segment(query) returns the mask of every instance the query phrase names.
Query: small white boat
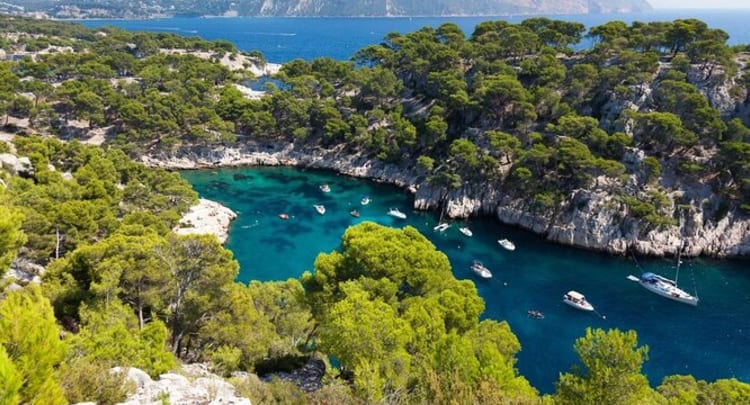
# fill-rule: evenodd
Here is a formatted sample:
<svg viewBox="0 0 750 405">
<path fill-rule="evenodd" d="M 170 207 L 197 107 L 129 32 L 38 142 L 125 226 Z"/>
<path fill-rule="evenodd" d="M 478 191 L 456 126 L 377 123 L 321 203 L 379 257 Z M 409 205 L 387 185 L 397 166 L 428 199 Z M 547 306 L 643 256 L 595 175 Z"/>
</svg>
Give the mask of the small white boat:
<svg viewBox="0 0 750 405">
<path fill-rule="evenodd" d="M 366 196 L 362 198 L 360 202 L 361 202 L 361 205 L 368 205 L 370 202 L 370 198 L 367 196 Z"/>
<path fill-rule="evenodd" d="M 515 250 L 516 248 L 514 243 L 507 239 L 501 239 L 497 241 L 499 245 L 508 250 L 511 251 Z"/>
<path fill-rule="evenodd" d="M 443 232 L 448 229 L 451 225 L 447 223 L 441 223 L 439 224 L 433 228 L 436 231 Z"/>
<path fill-rule="evenodd" d="M 315 210 L 321 215 L 323 215 L 326 213 L 326 209 L 324 205 L 314 205 Z"/>
<path fill-rule="evenodd" d="M 467 227 L 462 227 L 458 229 L 461 233 L 468 237 L 472 237 L 473 236 L 473 232 Z"/>
<path fill-rule="evenodd" d="M 471 266 L 471 270 L 476 274 L 481 277 L 487 279 L 492 278 L 492 274 L 489 269 L 485 266 L 484 267 L 483 263 L 477 260 L 474 260 Z"/>
<path fill-rule="evenodd" d="M 544 319 L 545 316 L 544 315 L 541 311 L 535 310 L 528 310 L 527 313 L 527 315 L 536 319 Z"/>
<path fill-rule="evenodd" d="M 327 193 L 331 191 L 331 190 L 328 184 L 323 184 L 319 186 L 319 187 L 322 192 Z"/>
<path fill-rule="evenodd" d="M 582 294 L 573 290 L 571 290 L 563 296 L 563 302 L 577 309 L 585 311 L 594 311 L 594 307 L 590 304 Z"/>
<path fill-rule="evenodd" d="M 666 278 L 660 275 L 649 272 L 645 272 L 639 278 L 631 275 L 628 278 L 639 283 L 643 287 L 652 292 L 659 295 L 679 302 L 695 306 L 697 306 L 699 299 L 679 288 L 675 281 Z"/>
<path fill-rule="evenodd" d="M 388 212 L 387 211 L 387 215 L 400 219 L 406 219 L 407 217 L 407 215 L 396 208 L 390 208 Z"/>
</svg>

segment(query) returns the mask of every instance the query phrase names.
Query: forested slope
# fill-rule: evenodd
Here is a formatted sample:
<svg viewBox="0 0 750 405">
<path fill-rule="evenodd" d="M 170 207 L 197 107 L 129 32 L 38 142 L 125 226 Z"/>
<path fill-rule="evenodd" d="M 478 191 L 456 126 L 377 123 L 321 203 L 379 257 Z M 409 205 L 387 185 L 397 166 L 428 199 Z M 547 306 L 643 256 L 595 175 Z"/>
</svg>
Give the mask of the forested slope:
<svg viewBox="0 0 750 405">
<path fill-rule="evenodd" d="M 603 195 L 607 204 L 593 207 L 617 220 L 618 227 L 636 226 L 636 238 L 648 238 L 666 228 L 692 233 L 688 215 L 702 215 L 706 223 L 736 224 L 746 220 L 750 182 L 744 53 L 724 46 L 726 35 L 695 20 L 644 24 L 608 23 L 589 32 L 599 41 L 590 52 L 575 55 L 566 48 L 584 33 L 580 25 L 535 18 L 514 26 L 501 22 L 482 23 L 468 38 L 452 24 L 387 37 L 383 43 L 360 51 L 353 63 L 329 60 L 295 61 L 283 66 L 277 86 L 261 99 L 246 98 L 236 86 L 250 76 L 249 66 L 225 62 L 263 58 L 239 53 L 231 44 L 160 34 L 128 33 L 113 29 L 91 30 L 56 22 L 1 19 L 2 47 L 12 60 L 0 63 L 0 94 L 4 123 L 0 151 L 4 163 L 0 176 L 0 272 L 29 266 L 40 273 L 42 283 L 9 288 L 7 279 L 0 286 L 0 398 L 7 403 L 119 402 L 129 393 L 122 374 L 107 372 L 112 366 L 135 366 L 155 376 L 184 362 L 207 362 L 219 375 L 242 369 L 264 374 L 295 369 L 311 359 L 339 359 L 307 394 L 289 382 L 262 383 L 252 376 L 232 379 L 241 393 L 260 403 L 586 403 L 748 403 L 750 386 L 732 379 L 709 383 L 686 376 L 669 376 L 654 390 L 640 371 L 649 349 L 638 345 L 635 332 L 590 330 L 575 344 L 582 366 L 561 375 L 553 395 L 542 397 L 513 367 L 520 344 L 505 322 L 479 319 L 485 307 L 472 282 L 455 280 L 446 257 L 412 227 L 398 230 L 367 223 L 346 230 L 339 250 L 322 254 L 300 280 L 245 285 L 235 282 L 239 265 L 213 236 L 177 236 L 171 231 L 197 196 L 178 175 L 147 167 L 130 160 L 150 153 L 183 156 L 189 151 L 222 151 L 282 144 L 308 152 L 334 150 L 416 174 L 420 193 L 434 192 L 441 203 L 481 188 L 496 196 L 495 205 L 507 198 L 526 201 L 526 213 L 581 211 L 590 203 L 576 198 L 584 191 Z"/>
<path fill-rule="evenodd" d="M 626 24 L 615 21 L 585 31 L 581 24 L 535 18 L 514 25 L 503 21 L 481 23 L 469 37 L 453 24 L 388 36 L 382 43 L 360 50 L 351 62 L 323 59 L 287 62 L 278 77 L 278 85 L 262 98 L 248 99 L 237 84 L 252 76 L 238 59 L 263 61 L 258 55 L 241 55 L 227 42 L 209 43 L 162 34 L 152 36 L 104 29 L 98 33 L 80 28 L 63 28 L 77 39 L 6 36 L 6 53 L 34 57 L 4 64 L 5 111 L 15 119 L 29 119 L 30 128 L 67 136 L 98 128 L 106 130 L 108 142 L 135 156 L 145 153 L 178 156 L 198 146 L 215 161 L 222 161 L 222 147 L 243 150 L 258 142 L 279 145 L 293 143 L 299 152 L 345 148 L 349 154 L 398 168 L 417 192 L 415 204 L 421 208 L 446 207 L 451 216 L 491 214 L 506 222 L 528 228 L 558 242 L 620 253 L 631 249 L 650 254 L 674 253 L 683 244 L 691 255 L 741 256 L 750 253 L 750 207 L 747 57 L 742 48 L 728 48 L 725 33 L 696 20 Z M 596 44 L 588 51 L 574 54 L 569 48 L 587 34 Z M 48 35 L 64 29 L 53 23 L 33 23 L 29 29 Z M 18 31 L 24 20 L 4 20 L 5 31 Z"/>
</svg>

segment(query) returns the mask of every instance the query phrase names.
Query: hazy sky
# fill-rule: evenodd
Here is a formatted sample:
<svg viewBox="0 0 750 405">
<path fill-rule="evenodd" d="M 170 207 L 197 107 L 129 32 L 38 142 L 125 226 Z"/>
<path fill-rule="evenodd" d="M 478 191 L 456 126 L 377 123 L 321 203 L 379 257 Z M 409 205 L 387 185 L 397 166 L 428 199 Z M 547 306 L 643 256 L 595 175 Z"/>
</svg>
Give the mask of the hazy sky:
<svg viewBox="0 0 750 405">
<path fill-rule="evenodd" d="M 679 9 L 694 8 L 700 8 L 711 9 L 724 8 L 745 9 L 750 8 L 750 1 L 746 0 L 648 0 L 651 5 L 655 8 L 675 8 Z"/>
</svg>

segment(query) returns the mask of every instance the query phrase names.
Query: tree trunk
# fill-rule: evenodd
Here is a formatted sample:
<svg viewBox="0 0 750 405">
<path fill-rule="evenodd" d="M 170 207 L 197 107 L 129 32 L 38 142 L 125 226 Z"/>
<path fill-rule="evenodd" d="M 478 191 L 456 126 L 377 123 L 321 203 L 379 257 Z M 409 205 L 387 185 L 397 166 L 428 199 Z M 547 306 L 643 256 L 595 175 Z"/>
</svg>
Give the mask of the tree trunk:
<svg viewBox="0 0 750 405">
<path fill-rule="evenodd" d="M 56 239 L 55 254 L 55 258 L 58 259 L 59 259 L 60 255 L 60 248 L 61 236 L 59 230 L 59 228 L 56 228 Z"/>
<path fill-rule="evenodd" d="M 144 326 L 143 310 L 143 306 L 139 304 L 138 307 L 138 314 L 139 326 L 139 330 L 143 330 Z"/>
<path fill-rule="evenodd" d="M 173 353 L 177 353 L 178 346 L 179 342 L 182 338 L 183 332 L 177 333 L 179 325 L 179 316 L 181 300 L 181 295 L 178 291 L 178 296 L 175 305 L 174 312 L 171 323 L 172 335 L 172 347 Z"/>
</svg>

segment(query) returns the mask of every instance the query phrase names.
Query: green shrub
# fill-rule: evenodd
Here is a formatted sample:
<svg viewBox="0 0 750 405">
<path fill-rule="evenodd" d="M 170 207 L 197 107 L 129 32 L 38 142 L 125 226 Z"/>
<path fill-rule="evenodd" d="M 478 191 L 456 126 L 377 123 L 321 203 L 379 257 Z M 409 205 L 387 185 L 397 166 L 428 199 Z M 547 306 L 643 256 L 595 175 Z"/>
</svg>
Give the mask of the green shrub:
<svg viewBox="0 0 750 405">
<path fill-rule="evenodd" d="M 239 369 L 242 352 L 240 349 L 234 347 L 222 346 L 211 354 L 211 359 L 213 366 L 214 372 L 227 377 L 231 372 Z"/>
<path fill-rule="evenodd" d="M 251 374 L 247 377 L 243 378 L 233 378 L 228 381 L 234 386 L 238 396 L 249 398 L 253 404 L 276 405 L 298 405 L 307 404 L 307 399 L 304 392 L 293 383 L 276 379 L 269 383 L 262 382 L 255 374 Z"/>
<path fill-rule="evenodd" d="M 70 403 L 89 402 L 94 402 L 100 405 L 116 404 L 122 402 L 133 393 L 136 387 L 132 381 L 126 379 L 125 371 L 117 372 L 111 372 L 103 363 L 80 360 L 70 365 L 65 365 L 61 371 L 61 384 L 66 398 Z"/>
</svg>

